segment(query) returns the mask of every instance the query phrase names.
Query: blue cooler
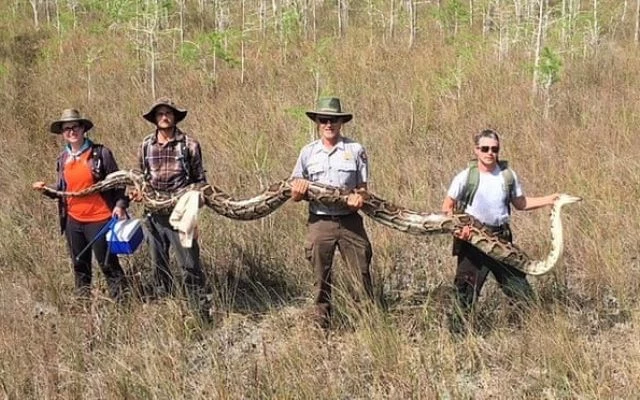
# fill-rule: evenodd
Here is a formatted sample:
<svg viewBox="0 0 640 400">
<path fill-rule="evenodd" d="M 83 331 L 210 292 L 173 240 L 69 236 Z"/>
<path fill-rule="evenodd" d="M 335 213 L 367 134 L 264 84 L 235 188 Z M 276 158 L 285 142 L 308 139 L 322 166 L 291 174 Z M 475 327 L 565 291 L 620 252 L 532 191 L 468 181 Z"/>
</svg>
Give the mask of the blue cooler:
<svg viewBox="0 0 640 400">
<path fill-rule="evenodd" d="M 125 220 L 120 220 L 114 223 L 106 234 L 106 238 L 111 253 L 116 254 L 129 255 L 134 253 L 139 246 L 143 239 L 144 235 L 141 221 L 138 219 L 129 219 Z"/>
</svg>

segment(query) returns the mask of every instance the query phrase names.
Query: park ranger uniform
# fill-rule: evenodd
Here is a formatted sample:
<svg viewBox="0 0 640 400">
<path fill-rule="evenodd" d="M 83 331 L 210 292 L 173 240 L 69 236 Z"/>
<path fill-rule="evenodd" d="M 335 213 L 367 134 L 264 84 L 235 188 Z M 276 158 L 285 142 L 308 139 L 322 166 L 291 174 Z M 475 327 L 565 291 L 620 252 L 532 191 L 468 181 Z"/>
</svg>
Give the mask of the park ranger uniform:
<svg viewBox="0 0 640 400">
<path fill-rule="evenodd" d="M 338 248 L 350 269 L 359 272 L 366 294 L 369 298 L 373 297 L 372 281 L 369 267 L 372 256 L 371 245 L 364 227 L 362 217 L 355 211 L 347 207 L 328 207 L 312 202 L 309 206 L 308 231 L 305 242 L 305 255 L 314 267 L 316 291 L 315 300 L 317 316 L 323 326 L 327 326 L 331 312 L 332 266 L 335 249 Z M 326 149 L 320 139 L 309 144 L 302 149 L 291 177 L 298 178 L 342 188 L 353 189 L 368 182 L 368 166 L 366 152 L 361 144 L 342 136 L 332 149 Z"/>
</svg>

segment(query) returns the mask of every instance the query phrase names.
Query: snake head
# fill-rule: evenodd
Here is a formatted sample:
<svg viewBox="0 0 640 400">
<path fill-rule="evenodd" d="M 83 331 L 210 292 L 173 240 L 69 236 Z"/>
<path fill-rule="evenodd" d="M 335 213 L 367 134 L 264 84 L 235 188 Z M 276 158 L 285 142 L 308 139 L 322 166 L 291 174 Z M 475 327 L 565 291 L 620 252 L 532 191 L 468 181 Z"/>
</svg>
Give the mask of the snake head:
<svg viewBox="0 0 640 400">
<path fill-rule="evenodd" d="M 569 195 L 570 194 L 561 193 L 558 197 L 555 202 L 555 205 L 559 207 L 569 204 L 582 201 L 583 200 L 581 197 Z"/>
</svg>

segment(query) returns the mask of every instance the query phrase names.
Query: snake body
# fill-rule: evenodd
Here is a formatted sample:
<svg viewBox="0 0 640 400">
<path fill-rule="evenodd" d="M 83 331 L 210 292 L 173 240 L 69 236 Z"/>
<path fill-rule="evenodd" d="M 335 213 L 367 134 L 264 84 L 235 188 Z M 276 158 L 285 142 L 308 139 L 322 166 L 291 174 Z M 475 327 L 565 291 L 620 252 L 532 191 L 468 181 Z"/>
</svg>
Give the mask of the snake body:
<svg viewBox="0 0 640 400">
<path fill-rule="evenodd" d="M 581 200 L 581 198 L 564 194 L 557 200 L 551 214 L 552 249 L 544 260 L 533 260 L 520 248 L 496 236 L 470 215 L 464 214 L 446 215 L 442 213 L 431 213 L 419 212 L 398 206 L 368 191 L 360 189 L 356 191 L 363 196 L 364 204 L 361 211 L 376 222 L 386 226 L 409 234 L 421 236 L 437 234 L 453 234 L 468 226 L 470 234 L 466 240 L 491 257 L 530 275 L 543 275 L 554 267 L 561 255 L 563 246 L 562 235 L 562 224 L 560 216 L 562 206 Z M 149 186 L 141 172 L 134 170 L 121 170 L 110 174 L 103 180 L 82 191 L 72 192 L 57 191 L 50 188 L 44 189 L 57 196 L 78 197 L 118 187 L 133 186 L 142 194 L 142 201 L 147 209 L 153 211 L 170 210 L 185 193 L 192 190 L 199 191 L 204 204 L 215 212 L 225 217 L 236 220 L 256 220 L 267 216 L 275 211 L 291 198 L 291 180 L 283 180 L 270 185 L 261 193 L 248 199 L 236 199 L 218 187 L 204 183 L 192 184 L 171 193 L 155 190 Z M 315 202 L 328 206 L 345 205 L 348 195 L 354 191 L 311 182 L 306 197 L 307 202 Z"/>
</svg>

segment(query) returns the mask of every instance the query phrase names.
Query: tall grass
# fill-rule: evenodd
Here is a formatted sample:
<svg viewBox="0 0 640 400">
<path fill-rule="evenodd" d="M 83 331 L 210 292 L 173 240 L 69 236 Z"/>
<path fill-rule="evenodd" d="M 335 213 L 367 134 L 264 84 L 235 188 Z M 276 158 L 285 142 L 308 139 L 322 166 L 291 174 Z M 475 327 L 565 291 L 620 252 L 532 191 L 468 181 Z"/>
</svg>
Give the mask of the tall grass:
<svg viewBox="0 0 640 400">
<path fill-rule="evenodd" d="M 335 2 L 272 2 L 281 9 L 267 9 L 264 34 L 258 29 L 258 1 L 246 1 L 246 30 L 240 33 L 240 2 L 186 2 L 184 38 L 202 46 L 198 58 L 180 57 L 180 42 L 170 29 L 177 27 L 177 3 L 169 2 L 158 41 L 157 93 L 172 96 L 190 112 L 182 127 L 201 141 L 209 181 L 237 196 L 246 197 L 289 175 L 301 147 L 314 137 L 314 128 L 303 112 L 313 107 L 317 94 L 338 95 L 355 116 L 343 132 L 366 145 L 371 165 L 371 190 L 399 204 L 424 211 L 438 210 L 450 180 L 471 158 L 471 134 L 490 126 L 503 133 L 503 156 L 519 174 L 529 195 L 565 192 L 584 197 L 584 203 L 565 209 L 565 257 L 551 274 L 530 279 L 541 300 L 522 320 L 513 318 L 515 310 L 491 280 L 479 302 L 477 332 L 467 337 L 450 336 L 446 324 L 455 265 L 449 237 L 414 238 L 365 221 L 374 247 L 375 291 L 386 307 L 369 308 L 353 301 L 348 290 L 352 278 L 337 256 L 336 325 L 328 335 L 313 328 L 307 316 L 311 304 L 313 273 L 303 256 L 306 204 L 288 204 L 264 221 L 234 222 L 205 210 L 201 213 L 202 262 L 215 291 L 217 328 L 202 329 L 181 297 L 117 307 L 106 298 L 103 280 L 96 268 L 94 300 L 87 306 L 73 300 L 73 275 L 63 238 L 59 237 L 55 205 L 29 189 L 33 180 L 55 180 L 54 161 L 62 143 L 47 128 L 63 109 L 74 105 L 90 116 L 96 126 L 89 136 L 113 149 L 121 168 L 135 168 L 136 147 L 152 127 L 140 117 L 151 103 L 147 53 L 133 46 L 137 19 L 126 19 L 126 1 L 78 2 L 73 12 L 62 2 L 40 1 L 38 30 L 28 1 L 0 3 L 0 118 L 2 122 L 0 176 L 3 198 L 0 225 L 0 393 L 6 399 L 75 398 L 115 399 L 234 398 L 470 398 L 635 398 L 640 390 L 638 311 L 640 268 L 638 239 L 640 143 L 637 138 L 640 59 L 633 40 L 633 18 L 621 19 L 620 1 L 601 1 L 598 41 L 587 41 L 581 25 L 591 12 L 586 4 L 574 20 L 572 40 L 561 47 L 562 71 L 551 92 L 553 108 L 545 119 L 543 96 L 531 94 L 531 31 L 533 18 L 498 26 L 481 25 L 485 2 L 476 2 L 474 21 L 460 20 L 456 32 L 446 11 L 455 2 L 417 3 L 418 31 L 413 48 L 409 48 L 405 2 L 350 1 L 348 27 L 339 38 Z M 536 259 L 549 251 L 548 210 L 514 214 L 515 241 Z M 214 31 L 228 36 L 220 45 L 234 62 L 218 60 L 212 76 L 213 57 L 198 37 Z M 316 32 L 302 25 L 276 25 L 276 16 L 307 15 L 316 4 Z M 129 273 L 148 274 L 147 249 L 122 262 Z M 496 57 L 498 34 L 512 32 L 510 52 Z M 396 4 L 394 36 L 389 36 L 389 5 Z M 501 4 L 492 17 L 509 18 L 512 5 Z M 549 13 L 551 31 L 563 23 L 556 11 Z M 240 68 L 239 36 L 244 40 L 244 71 Z M 56 23 L 55 4 L 60 7 L 60 30 Z M 139 217 L 143 211 L 135 204 L 131 211 Z M 558 40 L 550 30 L 548 44 Z"/>
</svg>

